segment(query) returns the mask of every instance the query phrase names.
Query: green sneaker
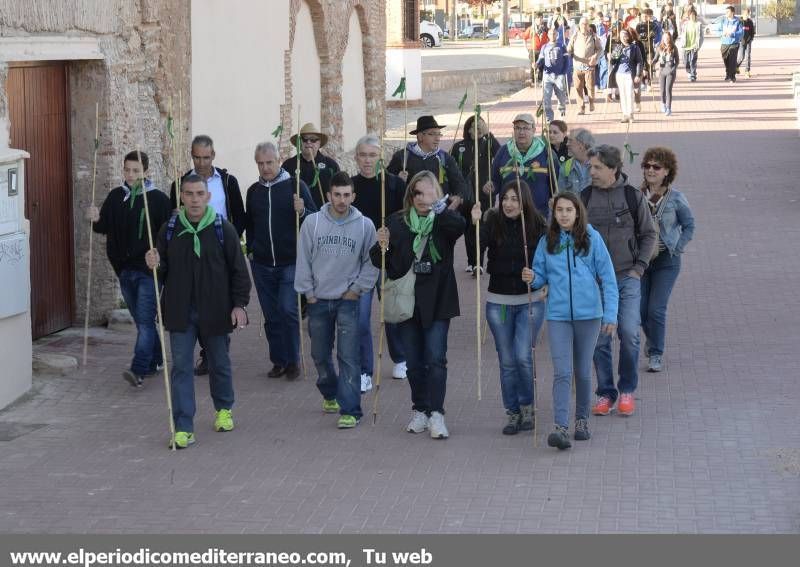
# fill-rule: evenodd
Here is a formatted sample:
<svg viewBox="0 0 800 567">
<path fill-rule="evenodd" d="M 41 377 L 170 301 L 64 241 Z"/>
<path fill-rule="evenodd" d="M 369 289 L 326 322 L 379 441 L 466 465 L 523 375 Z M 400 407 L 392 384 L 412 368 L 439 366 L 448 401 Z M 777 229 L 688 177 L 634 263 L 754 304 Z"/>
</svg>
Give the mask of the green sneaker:
<svg viewBox="0 0 800 567">
<path fill-rule="evenodd" d="M 324 398 L 322 406 L 324 413 L 337 413 L 340 411 L 340 407 L 336 399 L 327 400 Z"/>
<path fill-rule="evenodd" d="M 349 415 L 342 415 L 338 421 L 337 427 L 340 429 L 347 429 L 356 427 L 359 422 L 359 420 L 353 416 Z"/>
<path fill-rule="evenodd" d="M 180 431 L 176 432 L 173 440 L 170 444 L 170 449 L 174 443 L 175 449 L 184 449 L 191 445 L 195 443 L 195 439 L 194 434 L 190 432 Z"/>
<path fill-rule="evenodd" d="M 214 426 L 215 431 L 220 432 L 225 432 L 233 430 L 234 424 L 232 417 L 232 413 L 230 409 L 222 409 L 218 411 L 217 410 Z"/>
</svg>

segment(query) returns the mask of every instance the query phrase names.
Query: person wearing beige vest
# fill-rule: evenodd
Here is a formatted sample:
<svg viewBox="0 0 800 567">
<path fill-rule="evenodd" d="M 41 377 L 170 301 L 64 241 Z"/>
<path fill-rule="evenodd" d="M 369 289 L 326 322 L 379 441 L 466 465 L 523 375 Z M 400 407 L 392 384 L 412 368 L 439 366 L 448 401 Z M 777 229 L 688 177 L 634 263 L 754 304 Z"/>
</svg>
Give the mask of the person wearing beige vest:
<svg viewBox="0 0 800 567">
<path fill-rule="evenodd" d="M 598 59 L 602 52 L 601 42 L 597 36 L 591 29 L 587 17 L 582 17 L 579 23 L 579 31 L 572 36 L 568 46 L 568 52 L 573 58 L 574 63 L 573 80 L 578 97 L 581 102 L 579 115 L 585 114 L 584 92 L 588 91 L 589 99 L 589 110 L 594 112 L 595 83 L 594 78 L 595 68 Z"/>
</svg>

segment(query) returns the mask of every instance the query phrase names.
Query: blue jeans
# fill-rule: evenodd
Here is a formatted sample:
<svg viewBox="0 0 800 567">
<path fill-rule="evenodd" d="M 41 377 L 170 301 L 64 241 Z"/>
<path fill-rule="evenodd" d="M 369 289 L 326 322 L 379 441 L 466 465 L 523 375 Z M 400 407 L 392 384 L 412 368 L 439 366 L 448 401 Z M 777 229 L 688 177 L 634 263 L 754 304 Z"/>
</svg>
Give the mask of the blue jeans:
<svg viewBox="0 0 800 567">
<path fill-rule="evenodd" d="M 318 373 L 317 387 L 325 400 L 337 399 L 341 415 L 349 415 L 360 419 L 363 415 L 360 405 L 360 362 L 358 322 L 359 301 L 338 299 L 334 300 L 319 299 L 314 303 L 309 303 L 307 309 L 309 320 L 309 332 L 311 339 L 311 354 Z M 336 341 L 339 375 L 335 371 L 332 356 L 335 337 Z"/>
<path fill-rule="evenodd" d="M 646 352 L 647 356 L 663 355 L 665 346 L 667 308 L 670 296 L 680 271 L 681 259 L 680 255 L 671 256 L 667 249 L 658 255 L 650 264 L 641 281 L 641 319 L 646 341 Z"/>
<path fill-rule="evenodd" d="M 685 50 L 684 53 L 685 67 L 686 71 L 690 78 L 696 79 L 697 75 L 697 70 L 698 50 Z"/>
<path fill-rule="evenodd" d="M 566 109 L 568 88 L 566 85 L 566 78 L 562 75 L 553 75 L 545 72 L 542 87 L 542 92 L 545 114 L 548 120 L 552 120 L 554 116 L 552 108 L 552 95 L 554 90 L 559 103 L 559 109 L 562 113 Z"/>
<path fill-rule="evenodd" d="M 176 431 L 193 432 L 193 419 L 196 412 L 193 360 L 195 344 L 199 336 L 199 330 L 197 325 L 198 317 L 196 310 L 192 307 L 187 328 L 184 332 L 170 332 L 170 340 L 173 362 L 171 377 L 171 394 L 174 420 Z M 210 392 L 215 410 L 232 409 L 234 402 L 231 365 L 228 350 L 228 334 L 212 336 L 203 336 L 209 367 Z"/>
<path fill-rule="evenodd" d="M 745 70 L 749 73 L 751 66 L 751 52 L 752 42 L 745 43 L 743 41 L 740 45 L 738 56 L 737 66 L 741 66 L 746 59 L 746 66 Z"/>
<path fill-rule="evenodd" d="M 251 261 L 253 278 L 264 318 L 264 326 L 269 348 L 270 361 L 275 365 L 284 366 L 299 364 L 299 317 L 297 305 L 297 295 L 294 289 L 295 265 L 272 267 Z"/>
<path fill-rule="evenodd" d="M 618 280 L 619 300 L 617 333 L 620 340 L 620 346 L 618 372 L 619 377 L 616 389 L 614 383 L 612 350 L 611 352 L 612 335 L 600 334 L 594 353 L 594 362 L 597 378 L 597 383 L 596 395 L 609 397 L 612 401 L 616 401 L 618 393 L 631 393 L 635 391 L 638 385 L 638 362 L 640 346 L 639 330 L 640 324 L 641 284 L 639 279 L 627 275 Z"/>
<path fill-rule="evenodd" d="M 447 374 L 447 341 L 450 319 L 434 320 L 429 328 L 423 328 L 416 316 L 398 325 L 406 355 L 407 369 L 407 376 L 411 390 L 412 409 L 429 414 L 435 411 L 443 414 Z"/>
<path fill-rule="evenodd" d="M 163 362 L 161 345 L 156 327 L 157 309 L 154 282 L 152 275 L 147 273 L 134 270 L 123 270 L 119 276 L 120 289 L 129 311 L 135 322 L 137 329 L 137 337 L 130 369 L 135 374 L 141 376 L 153 373 Z"/>
<path fill-rule="evenodd" d="M 361 367 L 361 373 L 373 376 L 374 362 L 373 341 L 371 329 L 371 319 L 372 301 L 375 291 L 380 298 L 380 288 L 361 295 L 359 307 L 359 324 Z M 384 323 L 384 327 L 389 355 L 394 363 L 405 362 L 405 357 L 396 324 Z"/>
<path fill-rule="evenodd" d="M 521 405 L 533 405 L 533 361 L 532 350 L 542 325 L 544 316 L 544 301 L 538 301 L 531 304 L 531 313 L 528 312 L 528 304 L 518 305 L 504 305 L 490 302 L 486 302 L 486 318 L 493 335 L 500 365 L 500 380 L 503 405 L 508 413 L 519 413 Z"/>
<path fill-rule="evenodd" d="M 591 373 L 592 357 L 599 335 L 601 319 L 573 321 L 548 321 L 548 332 L 554 372 L 554 379 L 552 388 L 555 425 L 568 427 L 571 390 L 570 385 L 574 370 L 576 399 L 575 420 L 588 418 L 591 399 Z"/>
</svg>

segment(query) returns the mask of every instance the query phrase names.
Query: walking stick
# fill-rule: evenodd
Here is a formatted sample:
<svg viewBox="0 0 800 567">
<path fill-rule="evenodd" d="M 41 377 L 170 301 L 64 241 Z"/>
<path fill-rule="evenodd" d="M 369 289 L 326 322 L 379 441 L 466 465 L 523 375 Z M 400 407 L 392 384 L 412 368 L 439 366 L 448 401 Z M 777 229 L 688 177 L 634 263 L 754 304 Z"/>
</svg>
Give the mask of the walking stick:
<svg viewBox="0 0 800 567">
<path fill-rule="evenodd" d="M 654 111 L 657 112 L 658 110 L 656 101 L 655 97 L 654 82 L 654 67 L 652 55 L 652 43 L 650 35 L 650 21 L 647 22 L 648 44 L 648 65 L 650 81 L 650 90 L 652 97 L 652 101 L 654 105 Z"/>
<path fill-rule="evenodd" d="M 538 397 L 536 393 L 535 348 L 535 341 L 536 337 L 531 335 L 532 365 L 533 370 L 532 374 L 533 402 L 532 423 L 533 427 L 534 447 L 538 447 L 537 425 L 536 417 L 538 406 Z M 519 172 L 519 163 L 515 168 L 517 191 L 517 195 L 520 207 L 520 217 L 522 226 L 525 266 L 530 268 L 530 262 L 528 248 L 526 226 L 523 202 L 521 195 L 521 188 Z M 528 326 L 531 330 L 531 324 L 532 296 L 529 284 L 527 287 L 528 311 Z"/>
<path fill-rule="evenodd" d="M 385 266 L 385 256 L 386 252 L 385 248 L 381 247 L 380 291 L 379 306 L 379 341 L 378 356 L 374 373 L 376 377 L 375 390 L 373 401 L 373 425 L 377 424 L 379 398 L 382 373 L 382 355 L 385 330 L 384 307 L 386 267 Z M 381 148 L 380 159 L 376 166 L 376 174 L 380 174 L 381 178 L 380 188 L 381 194 L 381 228 L 385 228 L 386 203 L 385 196 L 384 142 L 384 137 L 385 131 L 382 131 L 380 140 Z"/>
<path fill-rule="evenodd" d="M 461 99 L 458 106 L 460 111 L 458 120 L 456 128 L 454 133 L 452 145 L 455 145 L 458 134 L 460 128 L 464 105 L 466 101 L 467 97 L 467 92 L 466 88 L 464 94 Z"/>
<path fill-rule="evenodd" d="M 552 146 L 551 146 L 548 126 L 543 126 L 543 133 L 546 144 L 547 158 L 548 163 L 547 166 L 551 197 L 555 196 L 559 191 L 558 182 L 555 171 Z"/>
<path fill-rule="evenodd" d="M 90 309 L 92 274 L 93 246 L 93 222 L 89 220 L 89 238 L 88 261 L 87 286 L 85 311 L 82 367 L 86 373 L 88 347 L 88 333 Z M 95 122 L 96 128 L 94 141 L 93 160 L 91 195 L 91 206 L 94 207 L 96 186 L 97 158 L 99 143 L 99 102 L 96 102 Z"/>
<path fill-rule="evenodd" d="M 170 440 L 170 446 L 172 450 L 176 450 L 175 439 L 175 426 L 173 418 L 173 411 L 171 397 L 171 387 L 169 375 L 165 342 L 162 311 L 161 304 L 160 289 L 158 278 L 157 267 L 152 267 L 152 272 L 155 290 L 157 313 L 157 318 L 158 330 L 161 347 L 163 365 L 162 365 L 169 418 Z M 143 178 L 139 180 L 141 187 L 142 195 L 147 227 L 147 233 L 150 249 L 155 249 L 151 227 L 151 219 L 150 215 L 146 189 Z M 144 167 L 142 162 L 140 149 L 138 144 L 136 149 L 137 157 L 137 161 L 144 172 Z"/>
<path fill-rule="evenodd" d="M 407 147 L 408 125 L 407 114 L 408 106 L 407 95 L 406 72 L 405 67 L 404 69 L 402 81 L 403 85 L 404 111 L 404 133 L 403 156 L 403 172 L 408 171 L 406 170 L 407 162 Z"/>
<path fill-rule="evenodd" d="M 173 116 L 173 105 L 172 96 L 169 99 L 169 112 L 167 122 L 167 130 L 171 143 L 173 162 L 173 175 L 175 186 L 175 200 L 174 207 L 176 210 L 180 209 L 181 204 L 180 197 L 180 184 L 178 158 L 178 149 L 175 132 L 176 125 Z M 181 124 L 176 124 L 179 129 Z"/>
<path fill-rule="evenodd" d="M 474 272 L 476 275 L 476 331 L 477 353 L 477 398 L 480 402 L 482 398 L 481 377 L 481 311 L 481 267 Z M 480 116 L 480 106 L 478 102 L 477 83 L 473 77 L 473 83 L 475 103 L 475 116 L 473 125 L 475 185 L 475 202 L 480 204 L 479 191 L 479 148 L 477 135 Z M 476 261 L 480 260 L 480 221 L 475 224 L 476 254 Z"/>
<path fill-rule="evenodd" d="M 301 172 L 300 168 L 301 160 L 301 156 L 300 115 L 300 105 L 298 105 L 297 124 L 297 133 L 295 142 L 296 156 L 296 169 L 295 173 L 296 181 L 296 192 L 297 198 L 301 196 L 300 186 L 301 178 Z M 297 308 L 299 340 L 302 374 L 304 381 L 306 378 L 305 350 L 304 346 L 302 318 L 302 307 L 301 294 L 297 292 Z M 300 214 L 296 212 L 296 241 L 299 240 L 300 220 Z"/>
</svg>

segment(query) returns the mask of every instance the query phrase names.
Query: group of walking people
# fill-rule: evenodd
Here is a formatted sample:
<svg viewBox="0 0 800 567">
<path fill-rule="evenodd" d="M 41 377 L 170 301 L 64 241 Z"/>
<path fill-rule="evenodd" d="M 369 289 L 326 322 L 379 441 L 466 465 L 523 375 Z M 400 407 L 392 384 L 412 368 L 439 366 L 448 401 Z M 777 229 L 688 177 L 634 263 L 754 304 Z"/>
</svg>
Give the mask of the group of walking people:
<svg viewBox="0 0 800 567">
<path fill-rule="evenodd" d="M 216 153 L 210 136 L 195 136 L 190 147 L 194 167 L 175 184 L 170 198 L 148 181 L 148 155 L 136 150 L 123 160 L 124 183 L 111 191 L 100 209 L 90 206 L 86 213 L 96 232 L 107 235 L 107 252 L 138 330 L 132 363 L 122 376 L 137 389 L 164 363 L 156 325 L 156 303 L 160 298 L 172 352 L 170 379 L 174 448 L 185 448 L 195 442 L 194 374 L 209 374 L 215 431 L 232 431 L 234 395 L 229 349 L 231 332 L 248 325 L 247 303 L 254 283 L 260 303 L 272 367 L 267 376 L 292 380 L 300 374 L 301 318 L 305 310 L 323 412 L 339 414 L 337 428 L 352 429 L 362 419 L 361 395 L 370 389 L 375 366 L 371 314 L 375 292 L 397 299 L 403 280 L 412 304 L 404 317 L 381 325 L 393 363 L 392 378 L 409 380 L 412 414 L 406 430 L 444 440 L 450 435 L 445 420 L 448 334 L 451 320 L 459 315 L 459 284 L 454 267 L 456 242 L 465 235 L 468 269 L 477 278 L 485 267 L 490 277 L 484 313 L 498 352 L 502 398 L 507 417 L 501 432 L 510 435 L 536 427 L 534 348 L 545 319 L 554 369 L 554 428 L 547 443 L 562 450 L 569 447 L 570 384 L 575 376 L 574 440 L 590 439 L 589 415 L 633 414 L 638 377 L 639 327 L 644 327 L 650 371 L 662 370 L 667 301 L 680 269 L 680 258 L 695 225 L 686 198 L 673 187 L 678 161 L 668 148 L 650 148 L 642 159 L 643 181 L 640 189 L 629 185 L 618 148 L 597 143 L 589 131 L 554 120 L 537 136 L 534 116 L 523 112 L 513 119 L 513 137 L 501 145 L 478 114 L 466 122 L 462 138 L 448 153 L 440 147 L 443 127 L 433 116 L 421 116 L 410 134 L 416 138 L 395 153 L 383 169 L 381 140 L 372 134 L 361 137 L 355 150 L 358 173 L 352 177 L 319 150 L 328 140 L 312 123 L 290 138 L 300 152 L 282 163 L 278 146 L 268 141 L 255 146 L 254 159 L 259 176 L 242 197 L 236 177 L 213 165 Z M 616 382 L 612 366 L 611 335 L 620 336 L 620 362 Z M 596 403 L 591 404 L 591 361 L 597 373 Z M 193 354 L 197 340 L 203 349 L 195 366 Z"/>
</svg>

